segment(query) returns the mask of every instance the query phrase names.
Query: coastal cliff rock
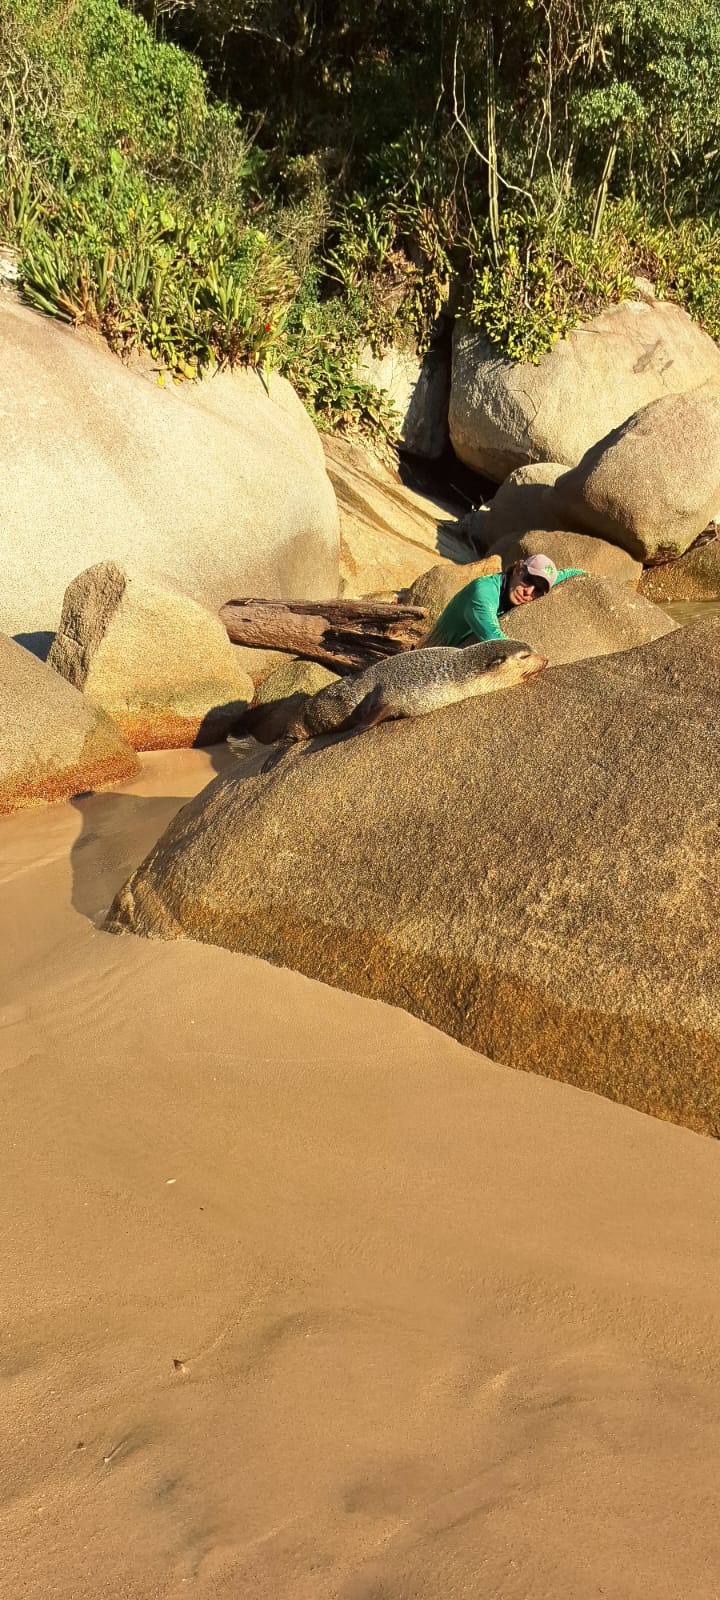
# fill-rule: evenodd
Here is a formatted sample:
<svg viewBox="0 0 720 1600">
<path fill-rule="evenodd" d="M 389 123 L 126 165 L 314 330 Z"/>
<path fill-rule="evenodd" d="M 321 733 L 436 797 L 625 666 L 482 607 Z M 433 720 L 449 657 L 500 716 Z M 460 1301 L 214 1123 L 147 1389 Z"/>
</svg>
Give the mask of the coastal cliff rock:
<svg viewBox="0 0 720 1600">
<path fill-rule="evenodd" d="M 70 584 L 65 594 L 59 629 L 48 656 L 48 664 L 112 717 L 136 750 L 179 748 L 221 740 L 253 700 L 254 683 L 241 669 L 220 619 L 185 595 L 108 561 L 87 569 Z"/>
<path fill-rule="evenodd" d="M 212 610 L 234 596 L 271 594 L 281 598 L 318 598 L 337 593 L 339 578 L 338 514 L 318 434 L 290 384 L 273 374 L 268 395 L 257 372 L 218 373 L 200 382 L 159 385 L 154 374 L 125 366 L 102 344 L 4 298 L 0 300 L 0 343 L 2 347 L 2 427 L 0 431 L 3 579 L 0 595 L 0 626 L 10 634 L 56 631 L 66 587 L 86 567 L 104 559 L 141 565 L 158 581 L 168 580 Z"/>
<path fill-rule="evenodd" d="M 140 770 L 137 756 L 116 725 L 100 709 L 87 702 L 78 691 L 16 642 L 0 633 L 0 813 L 66 799 L 86 790 L 107 788 L 135 775 Z"/>
<path fill-rule="evenodd" d="M 683 309 L 667 301 L 629 301 L 606 309 L 590 321 L 574 329 L 536 363 L 516 363 L 496 353 L 478 331 L 462 321 L 455 328 L 449 420 L 451 443 L 462 462 L 500 483 L 518 467 L 543 460 L 575 466 L 589 448 L 642 407 L 663 396 L 694 390 L 707 383 L 720 387 L 720 349 Z"/>
<path fill-rule="evenodd" d="M 414 721 L 391 723 L 332 745 L 298 750 L 265 775 L 246 779 L 240 770 L 223 775 L 186 806 L 115 899 L 107 926 L 156 938 L 192 938 L 251 953 L 332 984 L 403 1007 L 498 1061 L 555 1077 L 705 1132 L 720 1134 L 720 975 L 714 950 L 720 875 L 718 701 L 720 620 L 681 629 L 642 649 L 559 668 L 504 694 L 481 697 Z"/>
</svg>

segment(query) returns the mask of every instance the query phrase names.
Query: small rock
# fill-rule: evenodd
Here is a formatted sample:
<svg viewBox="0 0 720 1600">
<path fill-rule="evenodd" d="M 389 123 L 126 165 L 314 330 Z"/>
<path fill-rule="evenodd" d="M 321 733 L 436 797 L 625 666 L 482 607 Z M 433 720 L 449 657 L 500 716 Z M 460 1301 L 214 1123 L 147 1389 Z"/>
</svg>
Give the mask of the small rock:
<svg viewBox="0 0 720 1600">
<path fill-rule="evenodd" d="M 241 671 L 224 627 L 219 618 L 183 594 L 108 560 L 86 570 L 70 584 L 65 594 L 60 625 L 49 655 L 48 664 L 111 716 L 137 750 L 178 748 L 221 741 L 253 699 L 254 687 L 249 677 Z"/>
<path fill-rule="evenodd" d="M 473 580 L 502 570 L 499 557 L 493 555 L 481 561 L 464 565 L 436 565 L 417 578 L 403 597 L 403 603 L 425 607 L 428 613 L 427 624 L 428 630 L 433 626 L 449 601 L 463 588 Z"/>
<path fill-rule="evenodd" d="M 241 719 L 239 731 L 250 734 L 261 743 L 272 743 L 282 738 L 290 721 L 302 707 L 309 696 L 337 679 L 338 674 L 332 672 L 319 663 L 295 657 L 286 657 L 284 665 L 280 666 L 260 685 L 255 704 Z"/>
<path fill-rule="evenodd" d="M 110 787 L 135 775 L 140 770 L 136 754 L 117 727 L 103 711 L 85 700 L 81 693 L 9 637 L 0 633 L 0 813 L 62 800 L 79 793 Z"/>
</svg>

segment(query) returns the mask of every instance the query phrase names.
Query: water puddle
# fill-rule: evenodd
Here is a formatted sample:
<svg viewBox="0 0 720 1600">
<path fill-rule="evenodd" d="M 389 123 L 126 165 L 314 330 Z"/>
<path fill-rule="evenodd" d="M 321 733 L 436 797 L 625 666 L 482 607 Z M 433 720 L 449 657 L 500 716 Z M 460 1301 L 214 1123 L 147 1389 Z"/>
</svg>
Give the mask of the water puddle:
<svg viewBox="0 0 720 1600">
<path fill-rule="evenodd" d="M 698 620 L 714 616 L 720 616 L 720 600 L 711 600 L 709 601 L 692 601 L 663 603 L 661 608 L 676 622 L 681 625 L 686 625 Z"/>
</svg>

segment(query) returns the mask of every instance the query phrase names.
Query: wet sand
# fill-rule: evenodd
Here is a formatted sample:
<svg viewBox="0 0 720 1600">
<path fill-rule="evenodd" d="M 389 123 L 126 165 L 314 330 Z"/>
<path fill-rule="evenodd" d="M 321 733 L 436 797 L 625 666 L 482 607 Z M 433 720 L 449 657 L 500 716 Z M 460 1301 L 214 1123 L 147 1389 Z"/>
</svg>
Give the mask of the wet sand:
<svg viewBox="0 0 720 1600">
<path fill-rule="evenodd" d="M 590 1600 L 716 1600 L 720 1569 L 720 1289 L 720 1145 L 557 1083 L 493 1066 L 409 1016 L 222 950 L 110 938 L 98 924 L 116 889 L 182 802 L 211 776 L 213 756 L 193 752 L 145 758 L 143 777 L 117 793 L 0 820 L 0 1168 L 2 1176 L 0 1387 L 3 1411 L 0 1498 L 2 1600 L 164 1600 L 190 1594 L 209 1600 Z"/>
</svg>

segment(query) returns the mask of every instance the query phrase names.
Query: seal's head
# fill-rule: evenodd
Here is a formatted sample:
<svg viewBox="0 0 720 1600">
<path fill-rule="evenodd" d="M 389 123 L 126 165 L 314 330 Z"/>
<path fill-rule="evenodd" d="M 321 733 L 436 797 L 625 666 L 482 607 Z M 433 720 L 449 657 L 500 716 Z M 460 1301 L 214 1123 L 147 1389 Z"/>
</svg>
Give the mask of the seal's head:
<svg viewBox="0 0 720 1600">
<path fill-rule="evenodd" d="M 468 659 L 466 664 L 469 669 L 481 667 L 488 680 L 485 686 L 486 693 L 502 687 L 508 687 L 543 671 L 548 663 L 546 657 L 527 644 L 508 639 L 490 641 L 465 648 L 460 654 Z"/>
</svg>

